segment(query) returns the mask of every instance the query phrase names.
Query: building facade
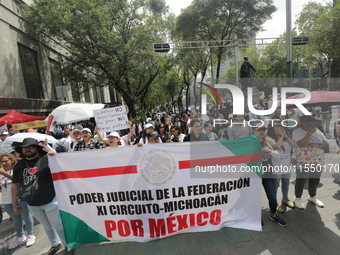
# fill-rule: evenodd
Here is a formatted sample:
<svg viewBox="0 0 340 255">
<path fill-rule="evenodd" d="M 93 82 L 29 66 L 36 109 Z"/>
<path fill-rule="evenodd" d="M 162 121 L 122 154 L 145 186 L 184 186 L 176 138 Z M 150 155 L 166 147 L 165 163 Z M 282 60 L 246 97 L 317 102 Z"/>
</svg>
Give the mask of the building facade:
<svg viewBox="0 0 340 255">
<path fill-rule="evenodd" d="M 30 36 L 26 31 L 25 27 L 26 23 L 21 16 L 21 8 L 22 4 L 31 4 L 32 1 L 6 0 L 0 0 L 0 108 L 0 116 L 8 113 L 11 109 L 15 109 L 19 112 L 38 115 L 47 115 L 64 101 L 69 102 L 110 103 L 112 98 L 116 98 L 112 101 L 116 103 L 120 100 L 115 91 L 109 91 L 108 87 L 87 87 L 81 86 L 82 90 L 75 84 L 66 84 L 63 78 L 62 69 L 63 61 L 65 57 L 66 50 L 53 40 L 48 39 L 44 42 L 38 41 Z M 67 92 L 63 99 L 57 91 L 61 91 L 61 86 L 67 86 Z"/>
</svg>

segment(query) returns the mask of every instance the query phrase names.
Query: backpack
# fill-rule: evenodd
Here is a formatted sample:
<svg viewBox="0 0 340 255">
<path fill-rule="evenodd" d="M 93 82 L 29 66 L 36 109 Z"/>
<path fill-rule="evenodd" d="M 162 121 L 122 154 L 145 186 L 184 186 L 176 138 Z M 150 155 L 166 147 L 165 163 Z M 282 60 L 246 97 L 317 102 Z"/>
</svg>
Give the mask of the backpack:
<svg viewBox="0 0 340 255">
<path fill-rule="evenodd" d="M 68 150 L 64 144 L 64 143 L 66 139 L 64 139 L 62 144 L 59 144 L 56 148 L 56 152 L 58 153 L 63 152 L 67 152 Z"/>
<path fill-rule="evenodd" d="M 248 73 L 249 72 L 249 68 L 247 64 L 245 63 L 243 63 L 241 67 L 241 72 L 244 73 Z"/>
</svg>

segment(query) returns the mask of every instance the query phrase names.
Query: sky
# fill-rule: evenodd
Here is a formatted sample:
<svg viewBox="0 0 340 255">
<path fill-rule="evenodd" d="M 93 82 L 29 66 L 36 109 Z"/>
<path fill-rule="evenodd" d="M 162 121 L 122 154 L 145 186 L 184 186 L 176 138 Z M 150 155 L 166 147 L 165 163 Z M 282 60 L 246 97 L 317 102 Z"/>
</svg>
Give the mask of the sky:
<svg viewBox="0 0 340 255">
<path fill-rule="evenodd" d="M 257 38 L 276 38 L 285 32 L 286 28 L 286 0 L 274 0 L 274 4 L 278 10 L 272 15 L 272 19 L 267 21 L 263 26 L 265 31 L 261 32 L 257 34 Z M 190 4 L 192 0 L 165 0 L 170 9 L 174 14 L 179 15 L 182 9 L 186 8 Z M 292 8 L 292 26 L 294 29 L 294 23 L 297 14 L 301 11 L 304 4 L 310 2 L 310 0 L 291 0 Z M 320 3 L 326 3 L 328 0 L 313 0 Z"/>
</svg>

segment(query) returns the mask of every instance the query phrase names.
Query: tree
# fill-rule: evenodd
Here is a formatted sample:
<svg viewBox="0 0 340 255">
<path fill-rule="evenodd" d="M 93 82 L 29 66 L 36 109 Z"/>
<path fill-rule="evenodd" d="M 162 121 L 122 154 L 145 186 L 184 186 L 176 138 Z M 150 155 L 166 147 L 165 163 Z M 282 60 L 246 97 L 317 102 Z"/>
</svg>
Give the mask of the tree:
<svg viewBox="0 0 340 255">
<path fill-rule="evenodd" d="M 340 51 L 339 47 L 340 43 L 340 38 L 339 34 L 340 28 L 340 3 L 331 9 L 331 11 L 320 16 L 317 20 L 312 32 L 313 39 L 312 46 L 315 51 L 323 54 L 327 59 L 330 65 L 332 63 L 332 68 L 331 77 L 340 78 Z"/>
<path fill-rule="evenodd" d="M 340 77 L 340 54 L 338 46 L 340 42 L 339 32 L 340 30 L 340 21 L 339 17 L 340 13 L 340 4 L 333 0 L 333 6 L 331 2 L 325 5 L 315 2 L 311 2 L 305 5 L 299 16 L 296 23 L 297 27 L 301 34 L 309 36 L 311 40 L 306 49 L 307 54 L 306 55 L 310 62 L 313 62 L 322 68 L 326 65 L 329 66 L 332 62 L 332 77 Z"/>
<path fill-rule="evenodd" d="M 217 58 L 216 77 L 217 84 L 220 74 L 220 67 L 222 62 L 226 55 L 227 48 L 225 47 L 232 43 L 230 40 L 234 39 L 235 35 L 238 38 L 251 38 L 255 36 L 256 32 L 260 31 L 264 22 L 271 17 L 272 13 L 276 10 L 272 0 L 212 0 L 208 1 L 202 0 L 194 0 L 192 4 L 183 11 L 178 18 L 177 31 L 181 34 L 184 40 L 188 40 L 197 39 L 205 41 L 220 41 L 214 45 L 218 47 L 213 50 Z"/>
<path fill-rule="evenodd" d="M 143 104 L 152 83 L 161 72 L 165 57 L 154 52 L 151 45 L 162 38 L 166 32 L 167 9 L 164 0 L 80 0 L 36 0 L 32 6 L 28 6 L 24 16 L 30 24 L 30 30 L 33 35 L 43 40 L 49 37 L 63 45 L 67 51 L 67 57 L 64 68 L 75 71 L 68 72 L 68 79 L 88 80 L 88 72 L 94 81 L 99 79 L 103 86 L 111 86 L 119 92 L 128 106 L 131 115 L 135 117 L 135 110 Z"/>
</svg>

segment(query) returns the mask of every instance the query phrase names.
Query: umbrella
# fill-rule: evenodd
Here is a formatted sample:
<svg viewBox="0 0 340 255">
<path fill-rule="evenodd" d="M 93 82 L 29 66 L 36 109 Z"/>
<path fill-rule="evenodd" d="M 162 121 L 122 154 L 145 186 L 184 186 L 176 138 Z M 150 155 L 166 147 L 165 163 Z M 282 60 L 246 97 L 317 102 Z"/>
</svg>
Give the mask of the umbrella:
<svg viewBox="0 0 340 255">
<path fill-rule="evenodd" d="M 12 143 L 15 142 L 23 142 L 24 139 L 30 137 L 28 138 L 33 138 L 39 141 L 45 141 L 46 138 L 48 142 L 49 143 L 53 144 L 58 142 L 58 140 L 53 137 L 52 136 L 39 133 L 18 133 L 6 138 L 4 142 L 2 143 L 1 148 L 6 151 L 9 152 L 13 150 L 12 147 Z"/>
<path fill-rule="evenodd" d="M 103 109 L 106 106 L 103 104 L 93 104 L 75 103 L 71 103 L 69 104 L 61 105 L 52 111 L 51 114 L 52 115 L 56 117 L 56 123 L 59 124 L 68 124 L 73 123 L 84 120 L 87 120 L 93 117 L 93 110 Z M 47 119 L 44 120 L 47 122 Z"/>
<path fill-rule="evenodd" d="M 323 104 L 334 105 L 340 104 L 340 92 L 336 91 L 312 91 L 311 94 L 311 99 L 307 102 L 302 105 L 309 106 L 314 106 Z M 305 98 L 305 94 L 300 94 L 287 98 L 290 99 L 301 99 Z"/>
</svg>

